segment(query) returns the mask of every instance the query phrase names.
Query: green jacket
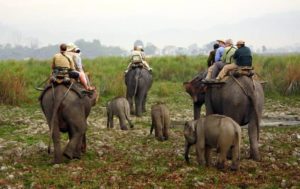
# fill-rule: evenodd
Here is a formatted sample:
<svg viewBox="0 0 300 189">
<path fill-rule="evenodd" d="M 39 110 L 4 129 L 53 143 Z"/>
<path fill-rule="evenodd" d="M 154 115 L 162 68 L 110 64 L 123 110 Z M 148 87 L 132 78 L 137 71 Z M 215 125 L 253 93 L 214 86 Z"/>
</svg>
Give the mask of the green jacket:
<svg viewBox="0 0 300 189">
<path fill-rule="evenodd" d="M 223 54 L 221 58 L 221 61 L 227 64 L 229 64 L 233 62 L 233 58 L 232 58 L 236 50 L 236 48 L 232 46 L 228 47 L 226 47 Z"/>
</svg>

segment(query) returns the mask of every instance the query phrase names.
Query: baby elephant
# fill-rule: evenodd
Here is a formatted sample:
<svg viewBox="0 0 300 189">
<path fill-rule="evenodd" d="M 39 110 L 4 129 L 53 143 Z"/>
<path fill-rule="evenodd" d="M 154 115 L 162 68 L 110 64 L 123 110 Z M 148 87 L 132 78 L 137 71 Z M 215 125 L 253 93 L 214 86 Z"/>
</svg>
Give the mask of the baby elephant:
<svg viewBox="0 0 300 189">
<path fill-rule="evenodd" d="M 126 98 L 122 97 L 117 97 L 108 102 L 107 107 L 107 128 L 112 128 L 114 127 L 113 120 L 113 116 L 115 115 L 119 118 L 120 128 L 123 130 L 128 130 L 128 129 L 125 123 L 125 118 L 128 122 L 130 127 L 133 128 L 133 124 L 131 122 L 129 118 L 130 113 L 130 109 L 129 104 Z"/>
<path fill-rule="evenodd" d="M 151 113 L 152 123 L 150 131 L 150 134 L 152 134 L 154 128 L 155 130 L 155 137 L 160 141 L 168 140 L 169 134 L 168 135 L 168 130 L 170 126 L 170 118 L 169 111 L 167 108 L 164 104 L 156 104 L 151 107 Z"/>
<path fill-rule="evenodd" d="M 211 165 L 210 164 L 210 152 L 211 148 L 217 148 L 217 151 L 219 154 L 217 165 L 217 169 L 224 169 L 227 154 L 229 150 L 232 150 L 232 161 L 231 170 L 239 170 L 240 153 L 241 129 L 239 125 L 232 119 L 228 117 L 220 115 L 213 114 L 208 116 L 205 118 L 201 118 L 195 121 L 186 122 L 184 129 L 184 135 L 186 140 L 185 149 L 185 159 L 188 164 L 189 162 L 189 149 L 191 145 L 196 144 L 196 151 L 197 161 L 200 165 L 204 165 L 205 161 L 207 166 Z"/>
</svg>

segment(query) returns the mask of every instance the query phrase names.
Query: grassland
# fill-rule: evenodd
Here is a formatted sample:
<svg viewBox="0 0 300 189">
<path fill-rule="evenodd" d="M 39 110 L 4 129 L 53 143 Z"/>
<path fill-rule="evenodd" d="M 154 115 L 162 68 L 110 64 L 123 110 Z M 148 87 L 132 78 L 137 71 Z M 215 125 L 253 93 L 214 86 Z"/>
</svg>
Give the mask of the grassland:
<svg viewBox="0 0 300 189">
<path fill-rule="evenodd" d="M 243 136 L 241 168 L 240 172 L 219 171 L 214 168 L 199 167 L 196 163 L 194 149 L 192 149 L 192 165 L 186 165 L 183 158 L 183 150 L 184 140 L 182 130 L 182 122 L 192 119 L 192 104 L 190 98 L 184 91 L 181 83 L 190 79 L 199 72 L 206 68 L 206 57 L 191 57 L 179 56 L 177 57 L 156 57 L 149 60 L 150 64 L 154 70 L 154 82 L 150 92 L 147 104 L 147 113 L 141 118 L 132 117 L 135 128 L 126 132 L 120 131 L 116 121 L 116 129 L 109 130 L 105 129 L 106 119 L 104 106 L 109 98 L 119 95 L 123 95 L 125 91 L 123 74 L 128 62 L 128 58 L 112 57 L 107 57 L 90 60 L 84 60 L 85 67 L 92 77 L 92 81 L 99 91 L 101 95 L 99 103 L 94 107 L 88 120 L 88 150 L 81 160 L 66 160 L 62 165 L 52 165 L 52 154 L 47 154 L 48 132 L 48 127 L 39 107 L 37 99 L 40 93 L 33 88 L 49 76 L 50 70 L 50 62 L 37 60 L 0 62 L 0 91 L 1 95 L 0 116 L 0 188 L 281 188 L 300 188 L 300 127 L 274 127 L 262 128 L 261 134 L 260 147 L 263 159 L 260 163 L 248 159 L 249 143 L 246 128 L 242 129 Z M 282 113 L 300 117 L 300 98 L 298 85 L 300 73 L 300 55 L 291 55 L 289 56 L 255 56 L 254 65 L 256 70 L 262 78 L 268 82 L 265 88 L 267 97 L 264 114 L 274 113 L 278 116 Z M 150 106 L 159 100 L 166 103 L 171 111 L 172 128 L 170 140 L 166 142 L 159 142 L 149 135 L 150 120 L 149 111 Z M 286 95 L 286 88 L 294 82 L 291 94 Z M 67 135 L 62 135 L 63 144 L 67 143 Z"/>
</svg>

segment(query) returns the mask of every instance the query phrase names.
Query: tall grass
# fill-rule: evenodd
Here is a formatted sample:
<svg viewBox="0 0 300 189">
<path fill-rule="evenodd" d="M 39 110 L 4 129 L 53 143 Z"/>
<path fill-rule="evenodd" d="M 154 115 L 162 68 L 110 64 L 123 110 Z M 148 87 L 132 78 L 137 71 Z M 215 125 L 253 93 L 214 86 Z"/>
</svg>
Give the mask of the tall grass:
<svg viewBox="0 0 300 189">
<path fill-rule="evenodd" d="M 40 93 L 33 88 L 50 76 L 50 61 L 30 60 L 25 61 L 0 61 L 0 71 L 1 75 L 0 82 L 0 87 L 1 103 L 14 104 L 36 101 Z M 266 81 L 265 90 L 266 94 L 289 95 L 289 94 L 300 95 L 300 55 L 286 55 L 284 56 L 254 56 L 254 63 L 255 70 L 261 78 Z M 170 90 L 178 90 L 178 88 L 169 86 L 170 83 L 176 83 L 180 86 L 182 82 L 192 79 L 198 72 L 206 70 L 206 56 L 191 57 L 185 56 L 168 56 L 164 57 L 152 57 L 148 61 L 153 70 L 154 83 L 162 83 L 158 85 L 153 85 L 153 92 L 156 92 L 158 96 L 165 96 L 169 94 Z M 129 62 L 129 58 L 119 57 L 102 57 L 100 58 L 82 60 L 85 66 L 85 70 L 90 73 L 92 84 L 96 86 L 101 96 L 101 100 L 105 100 L 114 96 L 125 96 L 124 72 Z"/>
<path fill-rule="evenodd" d="M 2 66 L 2 68 L 0 72 L 1 77 L 0 78 L 0 103 L 12 105 L 19 105 L 19 104 L 27 101 L 29 99 L 27 98 L 26 81 L 24 75 L 24 67 L 15 63 L 15 62 L 11 61 L 9 64 Z"/>
</svg>

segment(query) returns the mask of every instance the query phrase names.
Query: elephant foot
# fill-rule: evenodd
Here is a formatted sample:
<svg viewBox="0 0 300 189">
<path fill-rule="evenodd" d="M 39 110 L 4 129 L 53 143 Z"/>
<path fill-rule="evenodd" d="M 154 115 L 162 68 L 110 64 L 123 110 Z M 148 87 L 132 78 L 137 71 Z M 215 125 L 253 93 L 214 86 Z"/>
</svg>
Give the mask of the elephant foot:
<svg viewBox="0 0 300 189">
<path fill-rule="evenodd" d="M 250 157 L 249 158 L 254 160 L 255 161 L 261 161 L 261 157 L 259 153 L 258 152 L 254 153 L 255 152 L 250 151 Z"/>
<path fill-rule="evenodd" d="M 73 154 L 71 152 L 67 151 L 66 150 L 63 154 L 66 158 L 71 159 L 73 159 Z"/>
<path fill-rule="evenodd" d="M 76 159 L 81 159 L 81 154 L 80 153 L 76 154 L 78 153 L 74 154 L 73 158 Z"/>
<path fill-rule="evenodd" d="M 237 164 L 232 164 L 230 168 L 231 171 L 235 171 L 239 170 L 239 165 Z"/>
<path fill-rule="evenodd" d="M 81 149 L 81 153 L 86 153 L 86 145 L 82 145 Z"/>
<path fill-rule="evenodd" d="M 130 128 L 134 128 L 134 124 L 133 126 L 131 123 Z"/>
<path fill-rule="evenodd" d="M 163 141 L 166 139 L 163 137 L 156 137 L 157 140 L 162 142 Z"/>
<path fill-rule="evenodd" d="M 62 157 L 58 157 L 60 158 L 55 158 L 52 163 L 55 164 L 61 164 L 63 162 Z"/>
<path fill-rule="evenodd" d="M 220 170 L 224 170 L 225 166 L 225 163 L 223 162 L 218 162 L 216 166 L 218 170 L 219 169 Z"/>
<path fill-rule="evenodd" d="M 121 130 L 127 130 L 129 129 L 125 126 L 121 126 Z"/>
</svg>

